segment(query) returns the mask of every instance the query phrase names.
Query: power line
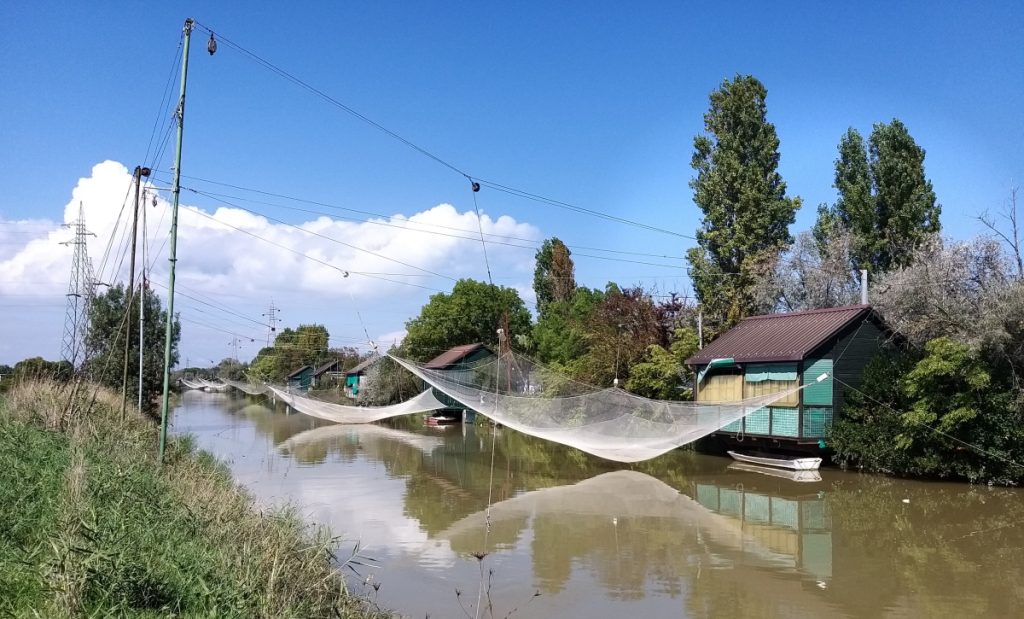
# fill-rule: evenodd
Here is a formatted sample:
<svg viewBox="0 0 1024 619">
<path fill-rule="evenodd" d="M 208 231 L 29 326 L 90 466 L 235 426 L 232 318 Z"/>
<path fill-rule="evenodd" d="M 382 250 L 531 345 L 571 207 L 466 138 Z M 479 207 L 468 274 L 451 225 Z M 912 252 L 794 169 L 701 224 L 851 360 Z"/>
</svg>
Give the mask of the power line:
<svg viewBox="0 0 1024 619">
<path fill-rule="evenodd" d="M 340 272 L 346 277 L 350 274 L 355 274 L 371 278 L 407 286 L 419 288 L 434 292 L 444 292 L 438 289 L 393 279 L 369 272 L 349 271 L 325 261 L 308 255 L 300 251 L 281 244 L 251 232 L 222 221 L 197 209 L 188 209 L 184 212 L 190 212 L 195 214 L 274 246 Z M 405 274 L 392 274 L 399 277 Z"/>
<path fill-rule="evenodd" d="M 695 240 L 695 237 L 592 209 L 582 207 L 496 182 L 479 179 L 452 163 L 384 126 L 335 98 L 253 52 L 225 37 L 217 32 L 216 37 L 240 53 L 277 75 L 394 139 L 472 182 L 478 182 L 491 188 L 513 195 L 553 206 L 668 235 Z M 214 30 L 196 21 L 195 25 L 214 35 Z"/>
<path fill-rule="evenodd" d="M 402 220 L 406 225 L 379 222 L 368 219 L 345 217 L 311 209 L 305 209 L 233 195 L 204 191 L 204 195 L 236 200 L 324 216 L 350 221 L 360 222 L 452 237 L 471 240 L 476 240 L 474 236 L 466 237 L 410 228 L 409 225 L 426 226 L 474 235 L 478 232 L 464 228 L 429 222 L 417 222 L 410 219 Z M 392 220 L 395 216 L 382 213 L 352 208 L 310 199 L 194 176 L 183 175 L 183 178 L 261 195 L 325 208 Z M 540 243 L 533 239 L 493 233 L 483 233 L 490 243 L 532 249 L 539 247 Z M 566 243 L 570 250 L 594 251 L 617 254 L 682 260 L 684 257 L 659 254 L 602 248 L 583 245 L 576 243 Z M 529 243 L 529 247 L 496 241 L 492 239 Z M 158 171 L 168 173 L 167 169 Z"/>
<path fill-rule="evenodd" d="M 264 217 L 274 222 L 313 236 L 327 240 L 366 254 L 388 261 L 420 271 L 424 273 L 456 282 L 456 278 L 445 275 L 369 250 L 302 227 L 268 215 L 259 213 L 245 207 L 211 196 L 206 196 L 219 202 L 255 215 Z M 183 188 L 204 196 L 203 192 L 193 189 Z M 366 275 L 365 271 L 359 274 Z M 359 273 L 354 271 L 348 272 Z"/>
<path fill-rule="evenodd" d="M 400 230 L 477 242 L 478 238 L 435 231 L 367 219 L 344 217 L 332 213 L 256 200 L 239 196 L 220 194 L 183 186 L 182 188 L 216 201 L 303 231 L 310 232 L 305 229 L 272 217 L 263 212 L 241 206 L 226 199 L 236 200 L 336 219 L 392 228 Z M 596 255 L 575 251 L 572 256 L 608 261 L 676 269 L 686 269 L 685 265 L 668 264 Z M 525 245 L 503 241 L 491 240 L 485 241 L 490 244 L 535 251 L 539 248 L 540 244 L 533 240 L 501 235 L 482 233 L 485 237 L 504 238 L 523 241 L 531 244 Z M 650 256 L 659 258 L 683 260 L 682 258 L 673 256 L 572 245 L 569 249 L 584 249 L 624 255 Z M 285 199 L 322 205 L 326 207 L 363 213 L 367 212 L 324 204 L 302 199 L 279 196 Z M 436 224 L 427 224 L 405 220 L 406 224 L 429 225 L 473 234 L 477 232 Z M 391 219 L 390 216 L 372 213 L 372 215 Z M 476 209 L 477 221 L 482 223 L 478 209 Z"/>
</svg>

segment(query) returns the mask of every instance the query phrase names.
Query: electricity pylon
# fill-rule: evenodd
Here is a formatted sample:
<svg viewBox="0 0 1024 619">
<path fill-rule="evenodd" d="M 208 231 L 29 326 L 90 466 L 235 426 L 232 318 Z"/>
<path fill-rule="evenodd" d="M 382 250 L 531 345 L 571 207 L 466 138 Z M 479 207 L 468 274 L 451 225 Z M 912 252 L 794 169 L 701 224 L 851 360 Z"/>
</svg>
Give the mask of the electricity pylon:
<svg viewBox="0 0 1024 619">
<path fill-rule="evenodd" d="M 85 360 L 85 340 L 88 328 L 88 316 L 93 294 L 93 276 L 91 263 L 87 250 L 87 236 L 96 236 L 85 228 L 84 208 L 80 202 L 78 219 L 72 224 L 66 225 L 75 229 L 74 239 L 61 244 L 74 247 L 69 285 L 66 301 L 66 313 L 62 345 L 62 357 L 77 371 Z"/>
</svg>

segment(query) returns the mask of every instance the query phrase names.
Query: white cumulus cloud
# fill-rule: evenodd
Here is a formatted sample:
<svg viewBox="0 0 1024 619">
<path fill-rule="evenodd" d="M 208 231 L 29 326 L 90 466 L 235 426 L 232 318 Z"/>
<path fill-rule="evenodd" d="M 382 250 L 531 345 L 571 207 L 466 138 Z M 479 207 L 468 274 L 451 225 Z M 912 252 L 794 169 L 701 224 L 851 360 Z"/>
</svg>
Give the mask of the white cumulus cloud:
<svg viewBox="0 0 1024 619">
<path fill-rule="evenodd" d="M 238 356 L 249 359 L 267 339 L 265 311 L 272 298 L 281 309 L 282 326 L 314 322 L 327 324 L 335 346 L 365 343 L 364 329 L 386 345 L 404 336 L 403 325 L 435 291 L 449 291 L 455 278 L 487 279 L 479 233 L 537 241 L 541 234 L 535 226 L 504 216 L 477 215 L 472 209 L 461 211 L 451 204 L 410 205 L 411 215 L 400 214 L 360 221 L 314 215 L 296 220 L 294 213 L 264 206 L 252 207 L 266 216 L 229 206 L 207 207 L 190 204 L 195 195 L 183 191 L 178 227 L 176 311 L 180 311 L 183 320 L 182 361 L 190 354 L 192 364 L 218 360 L 228 355 L 233 332 L 256 340 L 245 345 Z M 31 220 L 6 220 L 0 215 L 0 298 L 17 301 L 0 303 L 0 362 L 12 362 L 26 356 L 58 357 L 63 324 L 63 304 L 68 286 L 73 246 L 60 244 L 72 239 L 81 204 L 88 232 L 88 251 L 97 281 L 126 281 L 128 272 L 127 239 L 133 193 L 131 172 L 119 162 L 107 161 L 94 166 L 90 176 L 78 180 L 59 222 L 46 219 L 45 212 Z M 145 211 L 151 280 L 157 293 L 166 293 L 170 193 L 150 186 Z M 492 272 L 526 293 L 533 265 L 533 250 L 489 243 L 487 250 Z M 32 304 L 48 308 L 39 333 L 27 333 L 17 326 L 17 313 Z"/>
</svg>

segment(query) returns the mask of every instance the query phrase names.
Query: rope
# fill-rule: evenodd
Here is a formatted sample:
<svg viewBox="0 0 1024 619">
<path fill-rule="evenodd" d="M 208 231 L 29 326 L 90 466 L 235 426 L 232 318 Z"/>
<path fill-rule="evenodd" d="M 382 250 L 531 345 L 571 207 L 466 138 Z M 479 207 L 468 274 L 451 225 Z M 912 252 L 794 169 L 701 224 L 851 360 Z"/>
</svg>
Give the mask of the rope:
<svg viewBox="0 0 1024 619">
<path fill-rule="evenodd" d="M 479 192 L 480 184 L 472 179 L 471 177 L 467 176 L 471 183 L 471 192 L 472 192 L 474 208 L 477 219 L 479 233 L 488 276 L 489 283 L 493 286 L 493 280 L 489 263 L 486 243 L 484 239 L 484 233 L 482 227 L 482 221 L 477 200 L 477 193 Z"/>
</svg>

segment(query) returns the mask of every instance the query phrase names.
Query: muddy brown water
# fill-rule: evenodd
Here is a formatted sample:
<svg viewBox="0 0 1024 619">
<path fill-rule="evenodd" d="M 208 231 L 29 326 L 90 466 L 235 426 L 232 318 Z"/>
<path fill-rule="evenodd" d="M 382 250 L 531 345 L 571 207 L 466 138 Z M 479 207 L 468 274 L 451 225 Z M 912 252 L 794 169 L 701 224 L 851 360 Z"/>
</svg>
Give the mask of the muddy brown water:
<svg viewBox="0 0 1024 619">
<path fill-rule="evenodd" d="M 409 617 L 582 617 L 1024 617 L 1024 491 L 949 483 L 910 481 L 827 469 L 800 481 L 784 473 L 739 467 L 727 459 L 680 450 L 641 465 L 616 465 L 556 444 L 487 426 L 424 427 L 419 416 L 369 426 L 330 426 L 255 397 L 186 392 L 172 416 L 173 432 L 194 434 L 199 446 L 226 461 L 238 481 L 265 504 L 293 503 L 310 521 L 326 525 L 340 538 L 338 555 L 353 558 L 343 569 L 356 590 Z"/>
</svg>

